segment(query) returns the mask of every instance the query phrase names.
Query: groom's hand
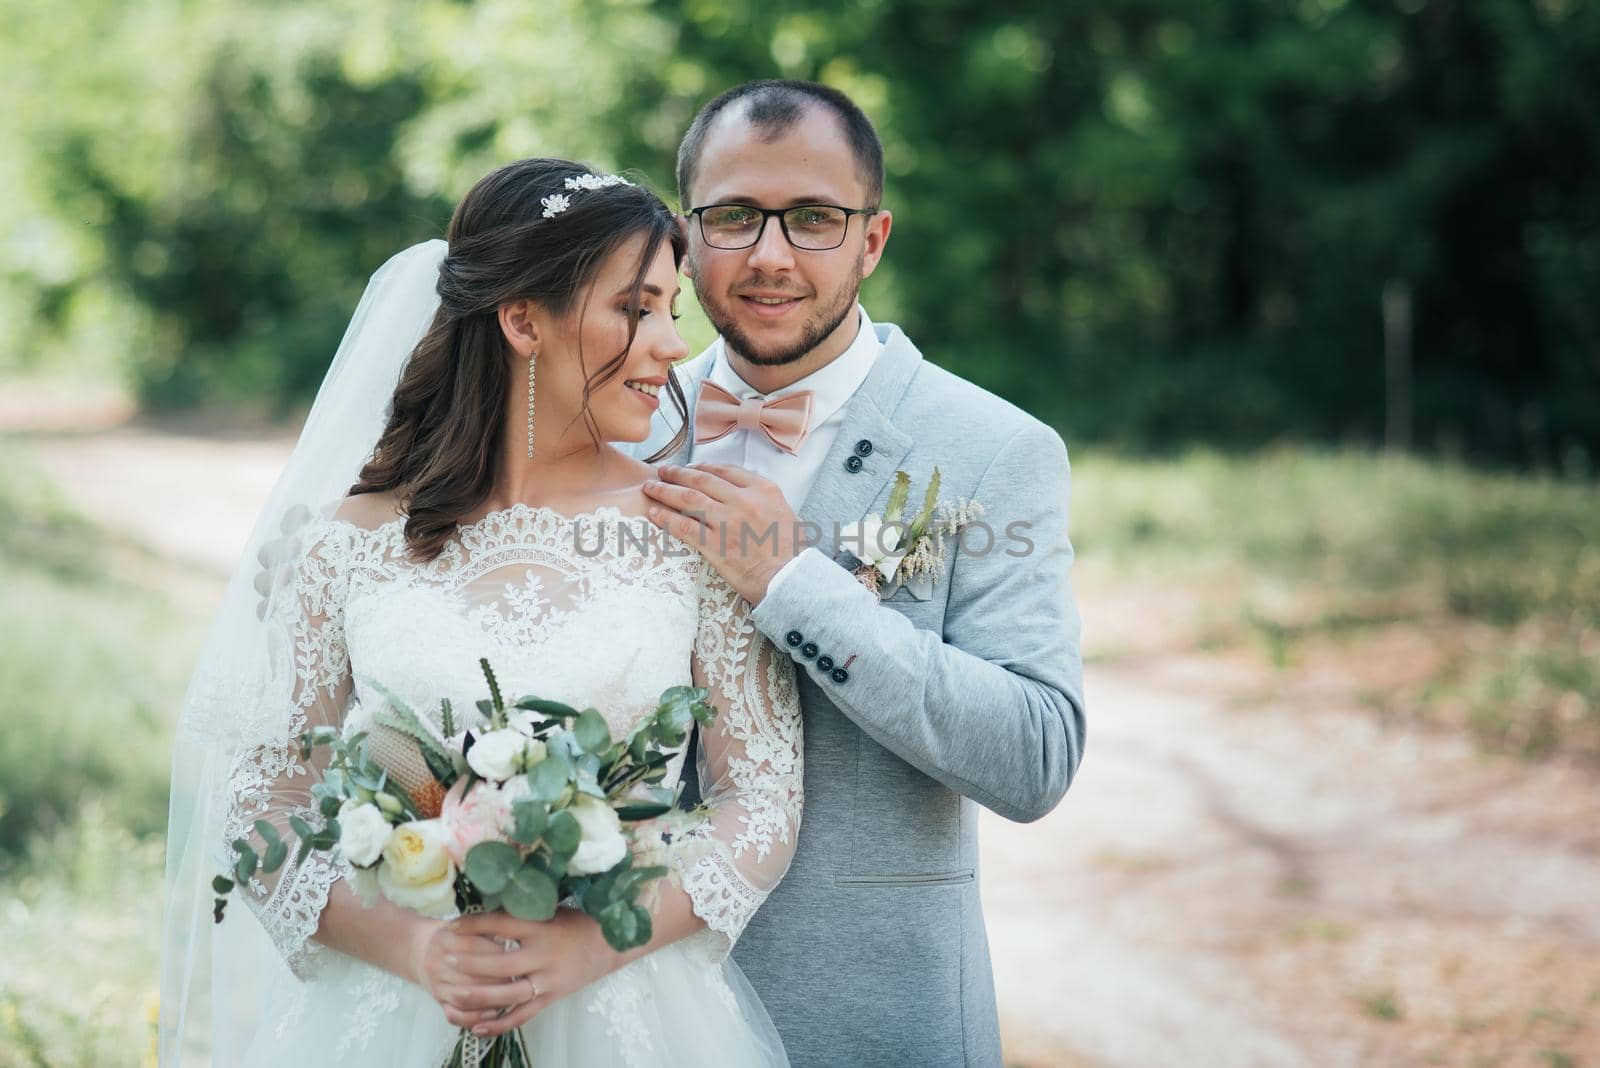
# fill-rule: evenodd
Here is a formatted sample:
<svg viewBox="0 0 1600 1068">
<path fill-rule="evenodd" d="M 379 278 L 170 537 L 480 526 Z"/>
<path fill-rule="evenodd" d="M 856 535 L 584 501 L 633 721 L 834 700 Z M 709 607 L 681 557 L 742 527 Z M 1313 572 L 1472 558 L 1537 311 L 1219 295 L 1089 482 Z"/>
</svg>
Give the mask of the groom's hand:
<svg viewBox="0 0 1600 1068">
<path fill-rule="evenodd" d="M 648 514 L 652 522 L 699 550 L 735 591 L 753 605 L 762 600 L 774 575 L 799 553 L 799 522 L 776 483 L 739 466 L 721 464 L 663 465 L 658 468 L 659 479 L 645 482 L 642 490 L 654 503 Z"/>
</svg>

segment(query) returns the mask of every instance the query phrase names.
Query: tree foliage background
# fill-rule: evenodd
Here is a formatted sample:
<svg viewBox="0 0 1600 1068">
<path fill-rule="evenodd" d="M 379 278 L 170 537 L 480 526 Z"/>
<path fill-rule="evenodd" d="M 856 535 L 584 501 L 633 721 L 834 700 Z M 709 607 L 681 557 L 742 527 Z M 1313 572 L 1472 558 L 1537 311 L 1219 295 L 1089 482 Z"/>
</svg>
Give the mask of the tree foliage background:
<svg viewBox="0 0 1600 1068">
<path fill-rule="evenodd" d="M 0 372 L 71 368 L 126 376 L 148 406 L 244 402 L 288 411 L 313 393 L 367 275 L 394 249 L 443 232 L 453 201 L 494 164 L 530 154 L 564 154 L 639 173 L 669 195 L 674 146 L 698 104 L 728 85 L 763 75 L 816 78 L 850 91 L 876 120 L 886 144 L 894 232 L 886 264 L 866 290 L 875 317 L 900 322 L 932 358 L 1018 401 L 1077 439 L 1155 448 L 1197 440 L 1246 445 L 1282 438 L 1377 440 L 1385 430 L 1384 290 L 1412 295 L 1416 442 L 1495 461 L 1588 468 L 1600 440 L 1600 5 L 1578 0 L 1013 0 L 889 0 L 805 5 L 747 0 L 419 0 L 398 6 L 370 0 L 156 0 L 46 5 L 0 0 L 0 275 Z"/>
</svg>

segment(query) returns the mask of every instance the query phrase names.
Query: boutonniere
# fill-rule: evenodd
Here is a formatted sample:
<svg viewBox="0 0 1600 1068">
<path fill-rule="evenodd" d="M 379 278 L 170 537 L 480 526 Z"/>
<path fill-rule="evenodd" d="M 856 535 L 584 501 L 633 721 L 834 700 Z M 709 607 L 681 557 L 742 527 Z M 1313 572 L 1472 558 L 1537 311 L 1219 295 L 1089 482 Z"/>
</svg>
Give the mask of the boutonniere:
<svg viewBox="0 0 1600 1068">
<path fill-rule="evenodd" d="M 856 554 L 861 563 L 852 573 L 865 587 L 880 595 L 886 584 L 926 576 L 931 582 L 944 568 L 945 539 L 959 534 L 961 528 L 982 513 L 982 506 L 970 500 L 939 501 L 940 472 L 935 468 L 923 497 L 922 508 L 909 520 L 904 519 L 912 479 L 904 470 L 896 471 L 894 485 L 882 515 L 871 513 L 840 539 L 859 546 Z"/>
</svg>

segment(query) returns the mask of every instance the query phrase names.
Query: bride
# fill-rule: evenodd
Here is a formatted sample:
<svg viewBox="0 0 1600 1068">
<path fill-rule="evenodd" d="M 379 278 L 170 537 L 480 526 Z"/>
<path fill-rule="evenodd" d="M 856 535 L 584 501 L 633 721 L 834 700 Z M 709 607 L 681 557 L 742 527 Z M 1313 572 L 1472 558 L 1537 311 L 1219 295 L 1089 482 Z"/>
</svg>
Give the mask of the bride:
<svg viewBox="0 0 1600 1068">
<path fill-rule="evenodd" d="M 162 1064 L 439 1066 L 463 1027 L 491 1037 L 519 1027 L 536 1066 L 759 1065 L 787 1063 L 776 1031 L 727 954 L 745 923 L 786 870 L 795 845 L 802 803 L 800 717 L 792 665 L 752 625 L 748 607 L 695 552 L 646 522 L 641 484 L 654 470 L 603 443 L 644 440 L 661 400 L 686 407 L 670 366 L 686 353 L 672 320 L 683 241 L 674 216 L 650 191 L 561 159 L 527 159 L 485 176 L 457 207 L 447 239 L 407 249 L 374 275 L 226 594 L 187 697 L 175 752 L 164 937 L 160 1048 Z M 493 913 L 439 920 L 388 902 L 363 906 L 334 855 L 317 853 L 239 888 L 249 906 L 213 925 L 211 881 L 260 818 L 286 831 L 290 815 L 310 816 L 318 766 L 300 757 L 299 734 L 324 723 L 352 732 L 370 724 L 380 686 L 418 708 L 469 707 L 485 691 L 477 658 L 489 658 L 505 691 L 600 708 L 619 737 L 673 684 L 707 686 L 718 717 L 701 738 L 698 772 L 711 815 L 700 827 L 643 826 L 638 833 L 674 872 L 653 886 L 651 943 L 622 955 L 608 947 L 595 920 L 572 908 L 541 924 Z M 681 749 L 669 765 L 669 786 L 683 774 Z"/>
</svg>

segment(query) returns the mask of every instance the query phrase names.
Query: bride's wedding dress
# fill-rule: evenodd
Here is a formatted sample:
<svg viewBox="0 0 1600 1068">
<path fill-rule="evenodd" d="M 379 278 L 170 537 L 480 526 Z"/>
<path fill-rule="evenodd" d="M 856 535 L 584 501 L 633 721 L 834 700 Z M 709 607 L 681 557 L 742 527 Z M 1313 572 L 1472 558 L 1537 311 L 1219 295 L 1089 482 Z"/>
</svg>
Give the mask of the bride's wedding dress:
<svg viewBox="0 0 1600 1068">
<path fill-rule="evenodd" d="M 292 641 L 295 681 L 288 730 L 281 738 L 237 754 L 231 772 L 225 838 L 243 837 L 254 820 L 315 811 L 294 738 L 321 723 L 362 730 L 383 702 L 373 683 L 436 717 L 441 696 L 468 710 L 487 693 L 478 658 L 488 657 L 507 695 L 529 694 L 602 710 L 615 738 L 624 735 L 668 687 L 691 682 L 708 687 L 719 714 L 700 740 L 701 779 L 712 808 L 708 824 L 668 846 L 668 863 L 707 929 L 640 959 L 551 1006 L 523 1028 L 534 1066 L 750 1066 L 785 1063 L 776 1032 L 727 953 L 745 923 L 788 866 L 802 810 L 800 717 L 792 667 L 750 623 L 748 606 L 689 547 L 610 506 L 574 518 L 519 504 L 460 527 L 437 560 L 420 564 L 407 556 L 400 518 L 370 528 L 338 516 L 310 521 L 300 533 L 291 597 L 277 605 Z M 448 1054 L 457 1032 L 422 988 L 310 940 L 331 887 L 345 873 L 329 854 L 313 853 L 246 897 L 284 962 L 265 987 L 261 1019 L 241 1057 L 248 1066 L 380 1065 L 434 1068 Z M 668 786 L 682 774 L 682 749 L 669 766 Z"/>
<path fill-rule="evenodd" d="M 553 1004 L 523 1028 L 534 1066 L 747 1066 L 785 1063 L 777 1033 L 727 954 L 746 922 L 785 871 L 794 850 L 802 805 L 800 715 L 793 668 L 752 625 L 748 608 L 698 554 L 648 523 L 607 506 L 573 517 L 521 504 L 461 525 L 437 558 L 423 564 L 406 555 L 401 520 L 362 522 L 356 505 L 338 506 L 377 443 L 402 366 L 433 317 L 442 240 L 405 249 L 372 276 L 288 463 L 269 497 L 227 587 L 188 690 L 175 741 L 163 927 L 160 1062 L 165 1067 L 373 1065 L 430 1068 L 441 1063 L 458 1033 L 422 988 L 311 940 L 331 887 L 345 873 L 323 853 L 240 888 L 224 923 L 213 924 L 213 878 L 234 859 L 229 844 L 261 817 L 283 828 L 291 814 L 308 811 L 313 774 L 298 758 L 298 735 L 318 723 L 359 730 L 378 706 L 374 683 L 436 717 L 440 697 L 468 710 L 487 693 L 478 658 L 488 658 L 506 695 L 530 694 L 603 710 L 614 736 L 623 733 L 672 685 L 704 685 L 718 711 L 713 728 L 701 731 L 699 776 L 712 816 L 699 833 L 678 833 L 663 859 L 707 929 L 649 954 Z M 684 775 L 681 751 L 669 766 L 669 784 Z"/>
</svg>

